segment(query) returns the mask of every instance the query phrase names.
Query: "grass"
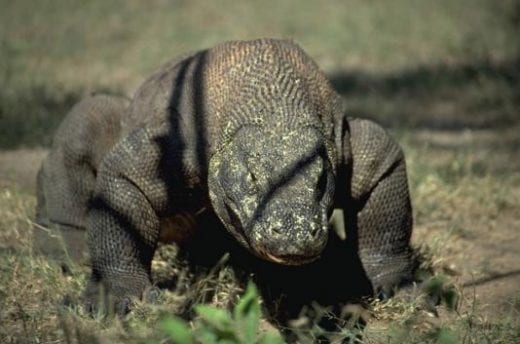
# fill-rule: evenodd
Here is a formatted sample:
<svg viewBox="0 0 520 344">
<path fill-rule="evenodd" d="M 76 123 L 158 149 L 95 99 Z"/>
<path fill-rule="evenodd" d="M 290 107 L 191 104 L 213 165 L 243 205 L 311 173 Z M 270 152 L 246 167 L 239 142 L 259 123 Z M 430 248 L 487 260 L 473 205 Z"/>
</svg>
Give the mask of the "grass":
<svg viewBox="0 0 520 344">
<path fill-rule="evenodd" d="M 398 139 L 406 153 L 414 210 L 415 225 L 413 243 L 424 257 L 423 268 L 443 277 L 429 290 L 443 301 L 440 306 L 431 306 L 421 293 L 404 293 L 385 303 L 373 302 L 357 315 L 368 321 L 363 331 L 348 321 L 341 332 L 328 333 L 307 320 L 325 315 L 327 310 L 313 309 L 292 324 L 293 338 L 310 342 L 321 335 L 336 340 L 342 337 L 366 343 L 519 343 L 520 293 L 514 282 L 518 280 L 517 231 L 520 224 L 520 134 L 520 45 L 516 39 L 520 21 L 520 2 L 513 0 L 408 1 L 329 1 L 326 5 L 310 1 L 273 1 L 251 2 L 184 0 L 171 1 L 73 1 L 0 1 L 0 142 L 0 150 L 49 146 L 53 131 L 72 104 L 86 94 L 99 90 L 130 95 L 149 73 L 176 54 L 207 47 L 224 40 L 271 36 L 295 38 L 330 76 L 332 83 L 346 99 L 352 115 L 372 118 L 386 125 Z M 181 263 L 172 263 L 176 248 L 165 245 L 157 254 L 153 265 L 155 280 L 165 281 L 176 275 L 176 283 L 164 284 L 166 289 L 159 305 L 140 304 L 125 321 L 92 319 L 77 307 L 88 269 L 77 266 L 75 274 L 64 276 L 57 265 L 31 253 L 31 221 L 36 198 L 27 186 L 5 181 L 4 167 L 0 167 L 0 339 L 7 343 L 49 343 L 162 342 L 169 337 L 162 324 L 169 314 L 183 315 L 191 328 L 198 326 L 196 314 L 190 311 L 195 304 L 208 303 L 225 308 L 237 303 L 244 291 L 225 262 L 198 276 L 191 275 Z M 447 295 L 457 294 L 457 307 L 448 307 Z M 272 328 L 264 317 L 259 328 Z"/>
</svg>

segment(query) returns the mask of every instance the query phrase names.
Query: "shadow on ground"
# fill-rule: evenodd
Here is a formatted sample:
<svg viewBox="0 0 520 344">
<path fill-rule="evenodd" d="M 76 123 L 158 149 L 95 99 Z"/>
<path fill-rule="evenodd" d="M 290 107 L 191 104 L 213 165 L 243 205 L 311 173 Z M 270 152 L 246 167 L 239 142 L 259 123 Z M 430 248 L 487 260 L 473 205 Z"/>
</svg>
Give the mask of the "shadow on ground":
<svg viewBox="0 0 520 344">
<path fill-rule="evenodd" d="M 331 74 L 330 79 L 334 87 L 346 100 L 350 116 L 371 118 L 390 128 L 446 130 L 501 128 L 518 122 L 520 118 L 518 111 L 520 107 L 520 57 L 496 63 L 484 60 L 454 65 L 421 66 L 388 74 L 373 74 L 362 71 L 350 71 Z"/>
<path fill-rule="evenodd" d="M 58 87 L 54 85 L 38 84 L 22 87 L 11 86 L 7 83 L 0 88 L 0 149 L 13 149 L 22 147 L 26 148 L 43 146 L 48 148 L 51 144 L 54 132 L 68 111 L 81 99 L 88 94 L 82 89 L 66 89 L 62 86 Z M 121 94 L 121 92 L 102 89 L 93 93 Z"/>
<path fill-rule="evenodd" d="M 35 85 L 29 87 L 20 89 L 5 87 L 0 88 L 0 149 L 10 149 L 20 147 L 45 146 L 49 146 L 52 140 L 52 134 L 56 129 L 63 117 L 67 112 L 81 97 L 82 93 L 78 91 L 62 91 L 58 92 L 50 87 L 45 85 Z"/>
</svg>

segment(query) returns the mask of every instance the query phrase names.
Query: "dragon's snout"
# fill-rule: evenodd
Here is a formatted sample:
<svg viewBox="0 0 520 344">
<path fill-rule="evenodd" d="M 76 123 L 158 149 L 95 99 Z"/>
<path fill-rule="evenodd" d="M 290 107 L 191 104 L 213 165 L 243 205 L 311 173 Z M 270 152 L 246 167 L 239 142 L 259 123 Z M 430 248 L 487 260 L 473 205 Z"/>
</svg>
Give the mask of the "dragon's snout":
<svg viewBox="0 0 520 344">
<path fill-rule="evenodd" d="M 263 216 L 249 233 L 253 233 L 250 244 L 260 257 L 274 262 L 289 265 L 298 265 L 308 263 L 319 258 L 327 242 L 328 234 L 328 228 L 326 210 L 316 209 L 306 206 L 296 206 L 290 207 L 273 205 L 271 209 L 267 208 Z M 283 211 L 279 209 L 290 209 Z"/>
</svg>

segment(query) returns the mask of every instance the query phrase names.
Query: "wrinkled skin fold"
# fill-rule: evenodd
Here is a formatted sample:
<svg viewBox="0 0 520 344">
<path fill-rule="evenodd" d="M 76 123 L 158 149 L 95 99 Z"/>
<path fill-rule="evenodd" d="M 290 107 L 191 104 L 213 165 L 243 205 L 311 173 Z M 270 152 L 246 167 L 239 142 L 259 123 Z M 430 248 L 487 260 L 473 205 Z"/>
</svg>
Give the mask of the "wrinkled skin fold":
<svg viewBox="0 0 520 344">
<path fill-rule="evenodd" d="M 194 239 L 193 232 L 206 230 L 197 227 L 195 217 L 205 209 L 213 213 L 237 242 L 255 257 L 282 266 L 313 266 L 322 260 L 329 262 L 328 247 L 335 246 L 356 256 L 374 292 L 389 289 L 411 278 L 413 265 L 409 245 L 412 227 L 412 216 L 404 156 L 398 144 L 378 125 L 368 120 L 349 118 L 343 102 L 311 58 L 292 41 L 263 39 L 254 41 L 228 42 L 168 63 L 144 82 L 132 99 L 106 111 L 105 98 L 90 98 L 70 113 L 64 122 L 73 128 L 82 128 L 94 118 L 101 127 L 88 132 L 88 142 L 70 130 L 59 130 L 53 147 L 39 174 L 38 191 L 38 222 L 46 226 L 60 225 L 67 214 L 78 214 L 73 226 L 86 231 L 92 270 L 92 275 L 85 294 L 88 307 L 95 308 L 101 295 L 109 295 L 116 312 L 127 312 L 129 298 L 142 298 L 151 287 L 150 272 L 151 261 L 159 240 L 174 240 L 181 245 Z M 333 209 L 341 209 L 345 217 L 345 242 L 328 225 Z M 333 272 L 348 279 L 350 264 L 338 256 Z M 55 160 L 56 153 L 73 146 L 82 148 L 71 150 L 68 160 Z"/>
</svg>

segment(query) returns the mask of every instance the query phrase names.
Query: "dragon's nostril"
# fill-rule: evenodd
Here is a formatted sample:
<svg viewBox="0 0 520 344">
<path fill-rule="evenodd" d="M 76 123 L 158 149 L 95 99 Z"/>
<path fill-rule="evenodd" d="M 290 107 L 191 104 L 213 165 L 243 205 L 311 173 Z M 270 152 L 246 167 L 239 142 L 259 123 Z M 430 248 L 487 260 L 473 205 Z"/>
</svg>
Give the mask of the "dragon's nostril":
<svg viewBox="0 0 520 344">
<path fill-rule="evenodd" d="M 327 231 L 327 228 L 324 226 L 316 226 L 311 229 L 311 236 L 314 238 L 316 238 L 320 236 L 323 232 Z"/>
</svg>

